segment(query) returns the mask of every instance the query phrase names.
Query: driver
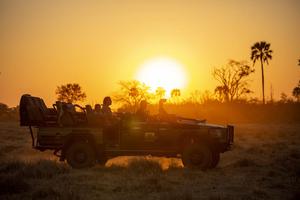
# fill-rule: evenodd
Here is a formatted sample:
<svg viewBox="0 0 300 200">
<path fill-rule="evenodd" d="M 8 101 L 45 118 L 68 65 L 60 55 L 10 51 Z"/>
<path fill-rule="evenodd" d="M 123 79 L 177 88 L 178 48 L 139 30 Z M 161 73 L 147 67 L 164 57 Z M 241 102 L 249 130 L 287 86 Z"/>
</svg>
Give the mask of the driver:
<svg viewBox="0 0 300 200">
<path fill-rule="evenodd" d="M 168 115 L 164 108 L 164 104 L 166 101 L 166 99 L 160 99 L 159 104 L 159 115 L 163 117 L 163 116 L 167 116 Z"/>
<path fill-rule="evenodd" d="M 149 112 L 147 110 L 147 106 L 148 104 L 146 100 L 142 100 L 140 103 L 140 106 L 136 113 L 137 118 L 141 120 L 142 121 L 146 121 L 149 115 Z"/>
</svg>

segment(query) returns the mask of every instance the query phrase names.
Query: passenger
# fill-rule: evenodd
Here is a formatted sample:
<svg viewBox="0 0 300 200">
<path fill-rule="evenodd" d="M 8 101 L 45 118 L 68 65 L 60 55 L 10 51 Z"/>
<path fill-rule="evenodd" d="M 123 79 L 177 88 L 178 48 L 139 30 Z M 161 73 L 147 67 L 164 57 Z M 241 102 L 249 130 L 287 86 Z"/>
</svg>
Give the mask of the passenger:
<svg viewBox="0 0 300 200">
<path fill-rule="evenodd" d="M 140 103 L 140 106 L 136 113 L 137 118 L 143 121 L 146 121 L 149 115 L 149 112 L 147 110 L 147 106 L 148 104 L 146 100 L 142 100 Z"/>
<path fill-rule="evenodd" d="M 97 115 L 101 115 L 102 113 L 101 109 L 101 105 L 99 104 L 95 104 L 94 109 L 94 114 Z"/>
<path fill-rule="evenodd" d="M 112 101 L 110 97 L 108 96 L 104 98 L 102 108 L 102 113 L 104 117 L 112 117 L 112 112 L 110 107 L 112 103 Z"/>
<path fill-rule="evenodd" d="M 91 106 L 92 105 L 86 105 L 85 108 L 87 115 L 92 115 L 94 112 Z"/>
<path fill-rule="evenodd" d="M 103 99 L 103 103 L 101 111 L 102 111 L 103 120 L 104 130 L 104 140 L 110 145 L 114 145 L 118 143 L 118 128 L 117 130 L 116 122 L 113 118 L 112 113 L 110 106 L 111 106 L 112 102 L 111 98 L 108 96 Z"/>
</svg>

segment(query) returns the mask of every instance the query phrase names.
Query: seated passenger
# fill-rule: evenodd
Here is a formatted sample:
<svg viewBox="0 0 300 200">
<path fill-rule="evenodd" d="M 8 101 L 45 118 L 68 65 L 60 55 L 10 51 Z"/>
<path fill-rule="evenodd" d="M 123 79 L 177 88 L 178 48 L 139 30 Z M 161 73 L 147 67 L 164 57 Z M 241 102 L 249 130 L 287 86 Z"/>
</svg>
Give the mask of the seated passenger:
<svg viewBox="0 0 300 200">
<path fill-rule="evenodd" d="M 110 97 L 108 96 L 104 98 L 102 108 L 102 113 L 104 117 L 112 117 L 112 112 L 110 107 L 112 103 L 112 101 Z"/>
<path fill-rule="evenodd" d="M 94 109 L 94 114 L 97 115 L 102 115 L 101 106 L 100 104 L 95 104 Z"/>
<path fill-rule="evenodd" d="M 139 120 L 146 121 L 149 115 L 149 112 L 147 110 L 147 103 L 148 105 L 147 101 L 143 100 L 140 102 L 140 106 L 136 113 L 136 115 Z"/>
<path fill-rule="evenodd" d="M 104 98 L 102 107 L 101 112 L 103 117 L 104 131 L 104 139 L 108 145 L 114 145 L 118 143 L 119 137 L 118 132 L 118 128 L 116 122 L 113 118 L 112 113 L 110 106 L 111 106 L 112 102 L 111 98 L 108 96 Z"/>
</svg>

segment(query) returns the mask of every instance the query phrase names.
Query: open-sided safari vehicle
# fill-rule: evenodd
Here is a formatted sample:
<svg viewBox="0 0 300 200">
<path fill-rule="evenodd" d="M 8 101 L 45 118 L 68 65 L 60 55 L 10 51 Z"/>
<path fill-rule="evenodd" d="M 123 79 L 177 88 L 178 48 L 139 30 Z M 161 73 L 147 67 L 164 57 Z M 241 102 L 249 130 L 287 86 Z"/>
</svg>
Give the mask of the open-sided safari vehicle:
<svg viewBox="0 0 300 200">
<path fill-rule="evenodd" d="M 53 150 L 55 155 L 59 156 L 61 161 L 67 160 L 68 164 L 75 168 L 81 168 L 90 167 L 97 163 L 104 164 L 110 158 L 115 156 L 130 155 L 147 155 L 171 157 L 181 157 L 183 163 L 185 167 L 202 169 L 207 169 L 216 167 L 220 158 L 220 154 L 230 149 L 233 142 L 234 132 L 234 127 L 229 125 L 225 126 L 208 124 L 204 121 L 174 117 L 166 119 L 159 116 L 154 116 L 146 120 L 140 120 L 133 115 L 129 114 L 119 114 L 113 118 L 113 122 L 106 124 L 103 116 L 96 114 L 90 106 L 83 108 L 77 105 L 68 104 L 60 102 L 56 102 L 52 108 L 47 108 L 44 102 L 41 98 L 35 97 L 28 95 L 22 95 L 20 103 L 20 126 L 28 126 L 31 134 L 33 148 L 41 151 L 48 150 Z M 76 111 L 76 108 L 80 108 L 80 112 Z"/>
</svg>

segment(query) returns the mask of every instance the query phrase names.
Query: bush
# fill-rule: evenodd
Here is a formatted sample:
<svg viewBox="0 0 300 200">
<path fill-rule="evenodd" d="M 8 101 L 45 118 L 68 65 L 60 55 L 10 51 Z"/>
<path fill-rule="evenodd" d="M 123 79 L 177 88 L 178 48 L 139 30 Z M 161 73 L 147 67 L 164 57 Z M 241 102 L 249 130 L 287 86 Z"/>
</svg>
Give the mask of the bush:
<svg viewBox="0 0 300 200">
<path fill-rule="evenodd" d="M 245 158 L 241 159 L 234 163 L 234 166 L 237 167 L 245 167 L 258 166 L 257 163 L 252 160 L 248 158 Z"/>
<path fill-rule="evenodd" d="M 41 188 L 34 192 L 33 191 L 32 198 L 33 200 L 44 199 L 48 199 L 50 200 L 55 199 L 64 200 L 68 200 L 72 199 L 73 200 L 77 200 L 81 199 L 79 195 L 73 190 L 72 189 L 63 187 L 59 189 L 57 189 L 50 187 L 46 187 L 48 188 Z"/>
<path fill-rule="evenodd" d="M 58 163 L 53 161 L 47 160 L 39 160 L 36 162 L 30 162 L 14 161 L 3 163 L 0 164 L 0 173 L 4 173 L 17 174 L 24 178 L 36 178 L 40 179 L 45 178 L 51 178 L 58 174 L 62 174 L 67 173 L 71 170 L 66 165 Z"/>
<path fill-rule="evenodd" d="M 20 193 L 28 191 L 30 187 L 28 183 L 24 181 L 24 179 L 23 178 L 16 175 L 12 175 L 8 174 L 10 175 L 0 175 L 0 195 L 8 195 Z"/>
</svg>

